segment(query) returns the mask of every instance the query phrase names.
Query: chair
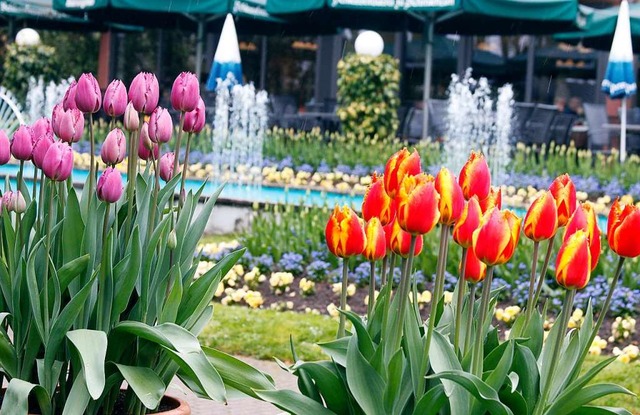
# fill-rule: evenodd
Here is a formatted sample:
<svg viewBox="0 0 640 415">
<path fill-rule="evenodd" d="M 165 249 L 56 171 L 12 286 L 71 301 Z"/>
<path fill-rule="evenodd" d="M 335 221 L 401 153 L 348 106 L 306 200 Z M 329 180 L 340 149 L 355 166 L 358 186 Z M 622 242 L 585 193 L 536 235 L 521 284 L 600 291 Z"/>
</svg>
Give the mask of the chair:
<svg viewBox="0 0 640 415">
<path fill-rule="evenodd" d="M 564 145 L 568 144 L 570 132 L 573 125 L 577 119 L 576 115 L 564 113 L 559 113 L 555 115 L 555 116 L 551 125 L 549 129 L 549 133 L 550 139 L 559 145 Z"/>
<path fill-rule="evenodd" d="M 410 105 L 402 105 L 398 107 L 397 111 L 398 123 L 398 127 L 396 132 L 396 136 L 398 137 L 402 137 L 404 131 L 404 127 L 408 117 L 407 117 L 411 107 Z"/>
<path fill-rule="evenodd" d="M 626 149 L 628 154 L 640 154 L 640 133 L 636 132 L 632 133 L 628 131 L 626 138 Z M 640 125 L 640 108 L 635 107 L 631 109 L 627 110 L 627 123 L 630 124 Z"/>
<path fill-rule="evenodd" d="M 602 151 L 609 152 L 611 147 L 611 138 L 610 131 L 603 126 L 608 122 L 608 119 L 604 105 L 585 103 L 584 108 L 585 116 L 588 127 L 588 148 L 593 151 Z"/>
<path fill-rule="evenodd" d="M 448 104 L 447 100 L 430 99 L 428 103 L 429 115 L 429 136 L 434 140 L 438 140 L 445 136 L 447 131 L 448 108 Z"/>
<path fill-rule="evenodd" d="M 269 100 L 271 109 L 269 116 L 270 122 L 270 126 L 276 126 L 288 128 L 286 117 L 297 113 L 297 105 L 295 97 L 288 95 L 272 95 Z"/>
<path fill-rule="evenodd" d="M 529 120 L 535 106 L 536 105 L 532 103 L 516 102 L 514 106 L 514 127 L 514 136 L 515 142 L 524 142 L 524 138 L 523 136 L 526 124 Z"/>
<path fill-rule="evenodd" d="M 404 124 L 402 138 L 410 144 L 413 144 L 421 140 L 422 136 L 423 109 L 411 108 L 408 113 Z"/>
<path fill-rule="evenodd" d="M 548 144 L 550 139 L 549 130 L 557 111 L 556 106 L 537 104 L 534 108 L 529 118 L 524 127 L 523 134 L 523 142 L 528 145 L 536 145 Z"/>
</svg>

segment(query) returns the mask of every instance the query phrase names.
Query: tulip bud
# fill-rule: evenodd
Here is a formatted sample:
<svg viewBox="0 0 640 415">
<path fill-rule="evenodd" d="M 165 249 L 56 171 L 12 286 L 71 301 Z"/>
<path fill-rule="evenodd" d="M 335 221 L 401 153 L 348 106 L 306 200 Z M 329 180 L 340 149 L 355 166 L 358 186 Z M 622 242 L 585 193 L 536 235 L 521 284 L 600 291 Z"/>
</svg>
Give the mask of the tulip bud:
<svg viewBox="0 0 640 415">
<path fill-rule="evenodd" d="M 397 209 L 397 204 L 395 200 L 390 198 L 384 189 L 383 178 L 376 175 L 375 171 L 371 177 L 371 183 L 368 187 L 364 196 L 362 207 L 362 213 L 364 220 L 368 221 L 374 217 L 378 218 L 383 226 L 389 224 L 395 217 Z"/>
<path fill-rule="evenodd" d="M 10 212 L 14 212 L 19 214 L 24 212 L 26 209 L 26 202 L 21 192 L 19 191 L 7 191 L 2 197 L 2 206 Z"/>
<path fill-rule="evenodd" d="M 54 143 L 53 134 L 49 132 L 39 136 L 34 142 L 34 146 L 32 156 L 32 160 L 35 166 L 41 169 L 47 152 L 50 146 Z"/>
<path fill-rule="evenodd" d="M 404 258 L 409 257 L 410 250 L 411 234 L 402 230 L 396 217 L 385 229 L 385 233 L 389 233 L 389 243 L 391 251 Z M 417 235 L 416 245 L 414 251 L 414 256 L 420 255 L 423 245 L 423 239 L 422 235 Z"/>
<path fill-rule="evenodd" d="M 479 201 L 480 207 L 483 213 L 492 210 L 495 206 L 495 208 L 502 209 L 502 197 L 501 188 L 497 187 L 491 186 L 488 196 L 486 198 Z"/>
<path fill-rule="evenodd" d="M 172 136 L 173 128 L 173 123 L 170 115 L 167 109 L 158 106 L 151 115 L 148 125 L 148 135 L 152 142 L 159 143 L 165 143 L 169 142 Z"/>
<path fill-rule="evenodd" d="M 601 233 L 597 221 L 597 214 L 593 206 L 590 202 L 585 202 L 578 205 L 576 209 L 566 225 L 563 241 L 567 241 L 570 236 L 578 230 L 581 229 L 587 232 L 590 250 L 591 260 L 591 271 L 593 271 L 598 263 L 601 251 Z"/>
<path fill-rule="evenodd" d="M 42 169 L 46 176 L 50 179 L 56 181 L 65 181 L 71 174 L 73 166 L 73 151 L 70 145 L 64 142 L 56 142 L 51 144 L 45 155 L 43 162 Z"/>
<path fill-rule="evenodd" d="M 628 204 L 628 205 L 621 204 L 617 198 L 611 208 L 608 219 L 607 232 L 608 243 L 612 250 L 622 257 L 633 258 L 640 256 L 640 207 Z"/>
<path fill-rule="evenodd" d="M 122 130 L 118 128 L 115 128 L 109 132 L 101 148 L 101 158 L 105 164 L 113 166 L 123 161 L 126 154 L 126 139 Z"/>
<path fill-rule="evenodd" d="M 558 226 L 561 227 L 566 225 L 570 217 L 576 209 L 576 191 L 575 186 L 568 174 L 564 174 L 557 177 L 552 183 L 549 188 L 556 202 L 558 218 Z"/>
<path fill-rule="evenodd" d="M 124 119 L 123 122 L 125 130 L 131 132 L 139 130 L 140 122 L 138 112 L 134 109 L 133 103 L 129 102 L 126 107 L 124 115 Z"/>
<path fill-rule="evenodd" d="M 405 147 L 390 157 L 386 164 L 383 177 L 385 190 L 391 199 L 395 199 L 401 184 L 401 183 L 406 176 L 411 176 L 419 174 L 421 170 L 420 159 L 419 153 L 415 150 L 411 154 Z"/>
<path fill-rule="evenodd" d="M 168 236 L 167 241 L 167 245 L 168 249 L 172 250 L 176 248 L 177 244 L 177 239 L 175 229 L 172 229 Z"/>
<path fill-rule="evenodd" d="M 531 240 L 538 242 L 552 238 L 556 233 L 558 226 L 557 208 L 552 193 L 548 191 L 537 198 L 530 207 L 525 217 L 524 224 L 524 234 Z"/>
<path fill-rule="evenodd" d="M 90 73 L 83 73 L 78 81 L 75 94 L 75 100 L 77 108 L 84 113 L 95 113 L 100 110 L 102 98 L 100 88 L 98 83 L 94 76 Z"/>
<path fill-rule="evenodd" d="M 158 160 L 159 154 L 159 147 L 157 143 L 153 143 L 149 137 L 148 130 L 148 123 L 144 122 L 141 129 L 138 146 L 138 157 L 143 160 L 149 160 L 153 159 Z"/>
<path fill-rule="evenodd" d="M 464 276 L 465 280 L 475 284 L 485 280 L 487 265 L 480 261 L 477 257 L 472 249 L 467 251 L 466 264 L 464 274 L 462 274 L 461 263 L 459 267 L 460 274 Z"/>
<path fill-rule="evenodd" d="M 473 234 L 475 230 L 479 227 L 482 218 L 482 214 L 477 197 L 478 196 L 474 196 L 466 202 L 461 215 L 459 219 L 456 223 L 453 230 L 453 240 L 459 245 L 464 248 L 469 248 L 472 246 Z"/>
<path fill-rule="evenodd" d="M 173 168 L 174 170 L 174 163 L 175 157 L 173 152 L 168 152 L 163 155 L 160 159 L 159 164 L 159 174 L 162 179 L 166 182 L 170 181 L 173 177 L 174 173 Z"/>
<path fill-rule="evenodd" d="M 366 238 L 364 230 L 360 220 L 356 214 L 352 209 L 345 205 L 344 207 L 340 208 L 336 206 L 331 215 L 325 229 L 325 235 L 328 248 L 335 256 L 344 258 L 359 255 L 364 251 L 366 244 Z"/>
<path fill-rule="evenodd" d="M 151 114 L 158 104 L 159 98 L 159 86 L 157 78 L 153 73 L 141 72 L 132 80 L 129 90 L 128 97 L 136 111 L 140 113 Z"/>
<path fill-rule="evenodd" d="M 65 94 L 62 102 L 64 111 L 67 111 L 71 109 L 77 109 L 77 106 L 75 100 L 77 86 L 77 82 L 74 80 L 70 85 Z"/>
<path fill-rule="evenodd" d="M 400 226 L 405 231 L 415 235 L 429 233 L 435 226 L 438 222 L 440 215 L 438 207 L 440 197 L 435 188 L 434 177 L 423 173 L 413 176 L 407 176 L 402 182 L 399 190 L 398 199 L 398 208 L 397 219 Z"/>
<path fill-rule="evenodd" d="M 521 220 L 515 214 L 510 211 L 501 211 L 495 208 L 491 211 L 486 213 L 483 217 L 480 226 L 473 234 L 473 243 L 472 247 L 477 258 L 486 264 L 491 266 L 503 264 L 509 261 L 513 255 L 519 239 Z"/>
<path fill-rule="evenodd" d="M 96 189 L 98 198 L 107 203 L 116 203 L 120 198 L 123 191 L 123 187 L 121 174 L 118 170 L 111 167 L 108 167 L 101 175 L 98 180 Z"/>
<path fill-rule="evenodd" d="M 173 84 L 171 92 L 171 103 L 174 109 L 178 111 L 189 112 L 196 109 L 200 95 L 199 81 L 193 73 L 187 72 L 183 72 L 178 75 Z"/>
<path fill-rule="evenodd" d="M 443 167 L 436 176 L 435 183 L 435 188 L 439 195 L 438 209 L 440 213 L 439 223 L 446 225 L 453 225 L 461 216 L 465 201 L 462 191 L 455 177 L 447 168 Z"/>
<path fill-rule="evenodd" d="M 183 126 L 183 132 L 199 133 L 203 129 L 206 122 L 206 109 L 204 101 L 200 97 L 197 106 L 194 110 L 187 113 L 185 115 Z"/>
<path fill-rule="evenodd" d="M 126 87 L 122 81 L 115 78 L 108 86 L 105 92 L 103 103 L 103 107 L 106 114 L 112 117 L 116 117 L 124 114 L 127 104 L 127 92 Z"/>
<path fill-rule="evenodd" d="M 363 255 L 368 261 L 376 261 L 382 259 L 386 254 L 386 240 L 383 226 L 377 217 L 373 217 L 366 223 L 365 227 L 366 243 Z"/>
<path fill-rule="evenodd" d="M 53 107 L 51 121 L 52 129 L 54 133 L 57 137 L 60 137 L 60 125 L 63 115 L 65 111 L 63 107 L 62 103 L 58 103 Z"/>
<path fill-rule="evenodd" d="M 556 280 L 558 284 L 568 289 L 583 289 L 588 283 L 590 278 L 591 266 L 591 260 L 588 239 L 588 234 L 583 230 L 576 230 L 562 245 L 558 253 L 556 263 Z"/>
<path fill-rule="evenodd" d="M 53 136 L 53 130 L 51 121 L 46 117 L 42 117 L 35 122 L 31 127 L 32 139 L 34 142 L 38 139 L 43 135 L 47 134 Z"/>
<path fill-rule="evenodd" d="M 77 109 L 71 109 L 62 113 L 59 125 L 58 137 L 63 141 L 70 144 L 77 142 L 82 138 L 84 131 L 84 115 Z"/>
<path fill-rule="evenodd" d="M 4 130 L 0 130 L 0 165 L 4 165 L 8 163 L 11 157 L 11 143 L 9 139 Z"/>
<path fill-rule="evenodd" d="M 24 161 L 30 160 L 32 155 L 33 149 L 33 144 L 32 139 L 31 128 L 25 125 L 21 125 L 14 133 L 10 148 L 11 153 L 15 158 L 19 160 Z"/>
<path fill-rule="evenodd" d="M 478 197 L 479 201 L 484 199 L 489 195 L 491 180 L 489 168 L 485 158 L 481 153 L 472 151 L 467 161 L 460 172 L 459 181 L 464 196 L 467 200 L 475 195 Z"/>
</svg>

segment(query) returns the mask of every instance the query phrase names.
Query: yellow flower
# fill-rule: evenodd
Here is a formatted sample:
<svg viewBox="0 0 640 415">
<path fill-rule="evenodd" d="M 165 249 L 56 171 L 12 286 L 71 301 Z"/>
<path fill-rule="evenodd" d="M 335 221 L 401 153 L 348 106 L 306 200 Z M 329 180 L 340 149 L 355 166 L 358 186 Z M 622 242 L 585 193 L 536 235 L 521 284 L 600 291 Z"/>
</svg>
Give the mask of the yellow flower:
<svg viewBox="0 0 640 415">
<path fill-rule="evenodd" d="M 256 291 L 248 290 L 244 296 L 244 300 L 250 308 L 258 308 L 262 306 L 264 302 L 264 300 L 260 292 Z"/>
<path fill-rule="evenodd" d="M 445 291 L 444 294 L 444 303 L 447 304 L 451 303 L 453 299 L 453 292 L 447 291 Z"/>
<path fill-rule="evenodd" d="M 628 354 L 620 354 L 617 358 L 618 361 L 622 363 L 626 364 L 630 363 L 631 359 Z"/>
</svg>

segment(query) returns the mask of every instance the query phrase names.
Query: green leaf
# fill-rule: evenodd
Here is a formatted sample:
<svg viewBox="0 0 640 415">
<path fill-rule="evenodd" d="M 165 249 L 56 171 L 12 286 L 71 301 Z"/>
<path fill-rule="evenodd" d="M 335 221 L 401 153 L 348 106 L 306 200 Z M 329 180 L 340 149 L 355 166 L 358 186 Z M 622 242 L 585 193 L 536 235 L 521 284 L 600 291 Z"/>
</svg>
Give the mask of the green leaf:
<svg viewBox="0 0 640 415">
<path fill-rule="evenodd" d="M 314 400 L 303 395 L 290 390 L 256 390 L 255 393 L 261 399 L 274 405 L 283 410 L 296 415 L 308 414 L 319 415 L 334 415 L 335 413 Z"/>
<path fill-rule="evenodd" d="M 627 410 L 622 408 L 618 408 L 598 406 L 582 406 L 567 415 L 633 415 Z"/>
<path fill-rule="evenodd" d="M 167 323 L 175 323 L 180 303 L 183 293 L 182 280 L 179 274 L 179 268 L 175 265 L 172 269 L 175 275 L 171 279 L 173 282 L 173 286 L 167 298 L 161 301 L 160 307 L 162 307 L 158 319 L 158 324 Z M 163 299 L 165 294 L 161 292 L 162 297 Z"/>
<path fill-rule="evenodd" d="M 207 347 L 203 347 L 203 351 L 213 366 L 219 373 L 225 384 L 249 396 L 258 397 L 253 390 L 275 390 L 275 385 L 273 380 L 269 375 L 258 370 L 252 366 L 234 357 L 220 351 Z"/>
<path fill-rule="evenodd" d="M 50 415 L 52 412 L 49 396 L 45 389 L 41 386 L 15 378 L 10 381 L 5 392 L 0 410 L 0 415 L 27 415 L 28 411 L 29 395 L 33 392 L 38 402 L 43 415 Z"/>
<path fill-rule="evenodd" d="M 416 415 L 437 415 L 447 402 L 448 400 L 443 384 L 439 384 L 429 389 L 422 397 L 415 407 L 413 414 Z"/>
<path fill-rule="evenodd" d="M 367 360 L 371 362 L 371 358 L 372 358 L 375 351 L 374 348 L 373 343 L 365 326 L 360 316 L 351 311 L 345 311 L 339 310 L 339 312 L 345 315 L 348 320 L 352 323 L 355 330 L 357 334 L 358 342 L 358 349 Z"/>
<path fill-rule="evenodd" d="M 581 377 L 569 385 L 554 401 L 554 403 L 563 401 L 564 399 L 568 399 L 590 382 L 597 374 L 614 361 L 617 357 L 613 356 L 598 363 L 592 367 Z"/>
<path fill-rule="evenodd" d="M 499 390 L 504 383 L 505 379 L 509 372 L 512 364 L 514 353 L 514 341 L 507 341 L 508 346 L 505 349 L 499 362 L 495 368 L 486 378 L 486 382 L 492 389 Z"/>
<path fill-rule="evenodd" d="M 107 335 L 102 331 L 80 329 L 67 332 L 66 336 L 75 347 L 80 357 L 87 385 L 87 389 L 94 400 L 97 400 L 101 395 L 104 389 L 105 383 L 105 360 L 107 349 Z"/>
<path fill-rule="evenodd" d="M 114 302 L 112 310 L 112 317 L 113 321 L 118 321 L 118 318 L 126 309 L 137 280 L 140 274 L 141 263 L 142 261 L 141 254 L 142 250 L 140 242 L 139 229 L 137 224 L 133 229 L 128 246 L 128 250 L 130 254 L 125 271 L 120 275 L 114 271 L 115 285 L 115 293 Z"/>
<path fill-rule="evenodd" d="M 57 271 L 61 291 L 64 292 L 70 283 L 79 275 L 85 272 L 88 265 L 90 257 L 89 254 L 85 254 L 68 262 Z"/>
<path fill-rule="evenodd" d="M 481 403 L 484 410 L 489 412 L 494 415 L 513 415 L 511 410 L 499 400 L 498 393 L 492 388 L 476 376 L 459 370 L 454 371 L 443 371 L 427 377 L 431 379 L 447 379 L 452 381 L 463 387 L 468 391 Z"/>
<path fill-rule="evenodd" d="M 332 358 L 336 363 L 345 368 L 347 364 L 347 351 L 350 337 L 344 337 L 339 339 L 326 342 L 318 343 L 318 345 L 322 351 Z"/>
<path fill-rule="evenodd" d="M 529 408 L 534 408 L 540 394 L 539 381 L 539 375 L 538 368 L 535 357 L 532 351 L 528 348 L 519 344 L 516 344 L 512 369 L 519 376 L 519 388 L 528 407 Z"/>
<path fill-rule="evenodd" d="M 429 360 L 434 373 L 438 374 L 443 372 L 456 371 L 462 371 L 462 368 L 453 349 L 453 345 L 439 331 L 434 330 L 429 352 Z M 448 397 L 452 414 L 463 414 L 468 412 L 469 407 L 469 394 L 464 390 L 462 386 L 449 379 L 445 378 L 441 380 L 444 386 L 445 391 Z"/>
<path fill-rule="evenodd" d="M 39 248 L 43 245 L 44 241 L 43 238 L 34 245 L 31 255 L 28 258 L 26 274 L 26 280 L 29 297 L 29 302 L 32 312 L 32 320 L 42 341 L 46 342 L 48 338 L 48 333 L 45 332 L 45 324 L 49 325 L 48 321 L 45 323 L 42 310 L 42 305 L 35 268 L 35 261 Z"/>
<path fill-rule="evenodd" d="M 604 384 L 600 384 L 590 385 L 580 389 L 572 395 L 561 401 L 557 401 L 544 413 L 547 415 L 565 415 L 573 410 L 604 396 L 617 393 L 631 395 L 636 395 L 620 385 L 602 383 Z"/>
<path fill-rule="evenodd" d="M 385 415 L 383 398 L 385 387 L 385 382 L 365 358 L 358 348 L 358 344 L 357 334 L 353 334 L 348 345 L 346 370 L 348 386 L 357 402 L 367 415 Z"/>
<path fill-rule="evenodd" d="M 127 383 L 146 408 L 151 409 L 157 408 L 166 390 L 166 386 L 154 371 L 147 367 L 130 366 L 119 364 L 115 364 L 121 374 Z"/>
<path fill-rule="evenodd" d="M 304 370 L 313 380 L 325 402 L 327 408 L 339 414 L 349 413 L 349 401 L 348 394 L 340 377 L 335 371 L 335 366 L 329 362 L 317 362 L 312 363 L 304 363 L 295 367 L 296 370 Z"/>
<path fill-rule="evenodd" d="M 91 399 L 91 395 L 89 393 L 83 371 L 80 370 L 74 381 L 69 394 L 66 400 L 62 415 L 83 415 Z"/>
<path fill-rule="evenodd" d="M 85 227 L 82 217 L 79 202 L 75 191 L 70 191 L 66 201 L 63 230 L 62 233 L 62 249 L 64 262 L 67 263 L 81 256 L 83 243 L 82 238 Z"/>
</svg>

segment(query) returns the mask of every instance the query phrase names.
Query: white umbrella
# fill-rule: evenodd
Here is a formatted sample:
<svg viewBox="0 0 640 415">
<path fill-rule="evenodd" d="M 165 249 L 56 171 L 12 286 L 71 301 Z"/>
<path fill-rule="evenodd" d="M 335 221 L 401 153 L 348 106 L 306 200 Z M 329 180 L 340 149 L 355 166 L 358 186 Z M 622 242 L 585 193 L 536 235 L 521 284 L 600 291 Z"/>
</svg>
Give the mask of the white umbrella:
<svg viewBox="0 0 640 415">
<path fill-rule="evenodd" d="M 238 39 L 232 14 L 227 14 L 221 33 L 218 45 L 214 57 L 210 74 L 207 83 L 207 90 L 215 90 L 217 83 L 217 79 L 226 79 L 231 74 L 237 83 L 242 84 L 242 70 Z"/>
<path fill-rule="evenodd" d="M 621 120 L 620 149 L 620 159 L 622 163 L 626 157 L 626 98 L 635 93 L 637 88 L 635 80 L 633 65 L 633 56 L 629 12 L 629 6 L 627 0 L 622 0 L 619 10 L 617 22 L 608 62 L 606 73 L 602 83 L 602 90 L 606 93 L 613 99 L 622 99 Z"/>
</svg>

